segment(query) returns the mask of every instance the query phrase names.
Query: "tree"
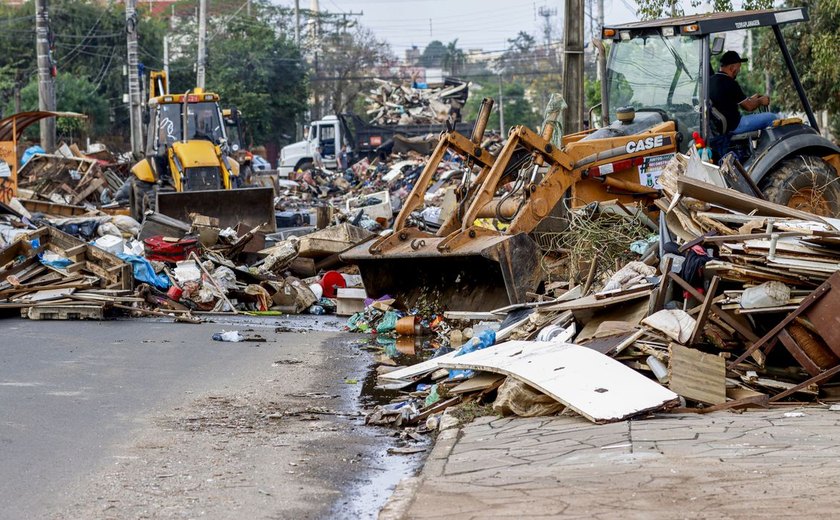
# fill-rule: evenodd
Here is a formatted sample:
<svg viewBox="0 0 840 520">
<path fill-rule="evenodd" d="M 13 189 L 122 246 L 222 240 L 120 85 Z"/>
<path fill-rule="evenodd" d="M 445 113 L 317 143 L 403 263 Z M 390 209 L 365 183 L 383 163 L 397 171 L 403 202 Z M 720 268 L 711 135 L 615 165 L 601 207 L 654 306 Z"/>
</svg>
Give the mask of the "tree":
<svg viewBox="0 0 840 520">
<path fill-rule="evenodd" d="M 441 62 L 446 51 L 446 48 L 443 43 L 437 40 L 432 40 L 425 48 L 420 59 L 420 64 L 425 67 L 430 68 L 436 68 L 441 67 Z"/>
<path fill-rule="evenodd" d="M 453 76 L 457 75 L 465 65 L 466 61 L 466 56 L 463 50 L 457 47 L 458 38 L 446 44 L 444 55 L 441 60 L 441 67 L 448 70 L 449 74 Z"/>
<path fill-rule="evenodd" d="M 389 74 L 388 69 L 395 59 L 387 43 L 379 40 L 368 30 L 360 27 L 353 32 L 338 32 L 322 37 L 322 45 L 316 59 L 316 64 L 313 76 L 313 92 L 316 96 L 316 102 L 312 109 L 312 118 L 330 114 L 340 113 L 350 110 L 363 92 L 367 92 L 371 88 L 373 81 L 366 78 L 374 76 L 379 72 Z"/>
<path fill-rule="evenodd" d="M 783 34 L 810 102 L 815 110 L 828 110 L 835 119 L 840 112 L 840 69 L 837 65 L 837 57 L 840 53 L 840 43 L 837 36 L 840 31 L 840 1 L 834 0 L 807 1 L 793 0 L 786 3 L 787 7 L 808 7 L 810 19 L 806 24 L 792 24 L 783 28 Z M 757 68 L 767 71 L 774 90 L 772 100 L 782 108 L 793 111 L 801 111 L 801 104 L 776 44 L 774 36 L 771 32 L 765 30 L 757 44 L 756 61 Z"/>
<path fill-rule="evenodd" d="M 88 136 L 100 136 L 105 134 L 110 126 L 108 102 L 100 96 L 96 95 L 96 86 L 85 78 L 64 74 L 56 78 L 56 105 L 58 111 L 69 112 L 78 112 L 86 115 L 88 119 L 62 118 L 57 119 L 57 132 L 60 138 L 81 140 Z M 38 80 L 36 76 L 21 90 L 21 108 L 25 111 L 38 110 Z M 6 110 L 11 110 L 10 106 L 13 101 L 9 99 Z"/>
<path fill-rule="evenodd" d="M 223 107 L 236 106 L 242 113 L 246 121 L 247 137 L 252 143 L 265 144 L 280 141 L 294 135 L 296 122 L 299 115 L 306 109 L 307 89 L 306 78 L 300 54 L 294 43 L 277 32 L 265 19 L 234 18 L 225 25 L 227 30 L 215 34 L 208 44 L 207 78 L 207 89 L 219 93 Z M 189 69 L 189 79 L 185 85 L 180 77 L 173 86 L 180 84 L 180 92 L 192 87 L 195 80 Z M 181 75 L 188 68 L 179 63 Z"/>
<path fill-rule="evenodd" d="M 505 131 L 512 126 L 523 125 L 535 128 L 542 123 L 542 116 L 527 98 L 525 85 L 519 81 L 504 80 L 502 88 L 504 106 Z M 487 129 L 497 131 L 499 130 L 499 86 L 491 79 L 488 83 L 481 85 L 474 85 L 471 89 L 471 93 L 464 110 L 465 119 L 472 121 L 477 117 L 482 97 L 493 97 L 497 103 L 489 119 Z M 497 82 L 498 78 L 493 77 Z"/>
</svg>

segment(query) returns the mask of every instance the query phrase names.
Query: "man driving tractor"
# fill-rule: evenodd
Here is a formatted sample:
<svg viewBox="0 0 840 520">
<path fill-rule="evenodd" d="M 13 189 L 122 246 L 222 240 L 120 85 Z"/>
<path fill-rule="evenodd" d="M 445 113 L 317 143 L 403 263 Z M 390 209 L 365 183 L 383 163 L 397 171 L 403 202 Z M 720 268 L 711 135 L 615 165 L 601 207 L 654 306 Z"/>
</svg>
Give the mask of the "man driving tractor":
<svg viewBox="0 0 840 520">
<path fill-rule="evenodd" d="M 741 58 L 736 51 L 728 51 L 722 54 L 719 71 L 709 79 L 709 97 L 713 106 L 725 119 L 725 133 L 734 135 L 752 132 L 768 127 L 778 118 L 777 114 L 769 112 L 755 114 L 741 115 L 739 108 L 751 112 L 763 106 L 768 107 L 771 99 L 766 95 L 755 94 L 749 97 L 745 94 L 736 79 L 741 69 L 741 64 L 749 60 Z"/>
</svg>

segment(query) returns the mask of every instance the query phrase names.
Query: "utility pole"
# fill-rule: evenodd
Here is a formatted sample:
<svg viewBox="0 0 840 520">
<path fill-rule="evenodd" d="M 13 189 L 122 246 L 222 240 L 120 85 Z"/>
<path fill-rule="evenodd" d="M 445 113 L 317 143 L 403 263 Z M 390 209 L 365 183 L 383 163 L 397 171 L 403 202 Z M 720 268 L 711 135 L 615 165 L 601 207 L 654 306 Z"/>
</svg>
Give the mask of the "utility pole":
<svg viewBox="0 0 840 520">
<path fill-rule="evenodd" d="M 163 40 L 163 66 L 164 72 L 166 76 L 166 84 L 167 86 L 165 94 L 169 94 L 169 88 L 170 74 L 169 67 L 170 65 L 169 60 L 169 56 L 168 35 L 164 35 Z"/>
<path fill-rule="evenodd" d="M 206 55 L 206 16 L 207 0 L 199 0 L 199 16 L 198 39 L 197 64 L 197 71 L 196 86 L 201 89 L 205 89 Z"/>
<path fill-rule="evenodd" d="M 564 18 L 565 38 L 563 68 L 563 96 L 568 106 L 564 116 L 563 128 L 564 134 L 574 133 L 582 130 L 584 103 L 583 75 L 584 69 L 584 5 L 583 0 L 565 0 L 565 14 Z"/>
<path fill-rule="evenodd" d="M 137 23 L 136 0 L 125 0 L 126 15 L 127 49 L 129 103 L 131 150 L 136 153 L 141 153 L 143 149 L 142 117 L 139 71 L 137 33 Z"/>
<path fill-rule="evenodd" d="M 300 48 L 300 0 L 295 0 L 295 42 L 299 50 Z"/>
<path fill-rule="evenodd" d="M 36 12 L 36 48 L 39 83 L 39 111 L 56 111 L 55 87 L 50 54 L 48 0 L 36 0 L 35 4 Z M 48 152 L 54 151 L 56 143 L 56 125 L 55 118 L 50 117 L 40 120 L 40 144 Z"/>
<path fill-rule="evenodd" d="M 601 40 L 602 36 L 602 32 L 605 21 L 604 4 L 604 0 L 597 0 L 598 9 L 597 20 L 597 35 L 593 33 L 592 37 L 596 39 Z M 602 74 L 601 66 L 596 67 L 597 73 L 597 80 L 606 81 Z"/>
<path fill-rule="evenodd" d="M 506 134 L 505 133 L 504 110 L 504 104 L 502 86 L 502 75 L 500 71 L 499 76 L 499 112 L 500 132 L 500 136 L 504 139 Z"/>
</svg>

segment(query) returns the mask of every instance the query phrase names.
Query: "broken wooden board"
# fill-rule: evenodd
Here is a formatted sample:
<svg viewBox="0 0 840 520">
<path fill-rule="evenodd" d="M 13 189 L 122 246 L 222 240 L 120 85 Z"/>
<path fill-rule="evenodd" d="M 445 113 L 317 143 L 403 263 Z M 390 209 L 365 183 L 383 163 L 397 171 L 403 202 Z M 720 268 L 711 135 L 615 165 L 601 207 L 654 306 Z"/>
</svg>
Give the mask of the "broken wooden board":
<svg viewBox="0 0 840 520">
<path fill-rule="evenodd" d="M 558 303 L 545 306 L 542 310 L 553 311 L 600 309 L 641 298 L 648 298 L 653 290 L 647 289 L 642 291 L 628 294 L 601 299 L 597 299 L 594 294 L 566 302 Z"/>
<path fill-rule="evenodd" d="M 24 309 L 21 309 L 21 316 L 33 320 L 78 320 L 82 319 L 99 320 L 104 319 L 104 306 L 68 304 L 64 305 L 43 306 L 41 307 L 35 306 Z"/>
<path fill-rule="evenodd" d="M 677 179 L 678 191 L 681 195 L 694 198 L 712 204 L 733 210 L 749 213 L 756 211 L 756 215 L 788 217 L 819 222 L 826 222 L 816 215 L 770 202 L 726 188 L 721 188 L 711 184 L 682 176 Z"/>
<path fill-rule="evenodd" d="M 676 394 L 621 363 L 588 348 L 573 344 L 545 342 L 511 341 L 459 356 L 439 361 L 439 366 L 454 369 L 471 369 L 498 373 L 514 377 L 545 393 L 595 423 L 615 422 L 676 403 L 679 398 Z"/>
<path fill-rule="evenodd" d="M 426 375 L 433 372 L 441 367 L 441 363 L 454 357 L 458 351 L 454 351 L 416 364 L 411 366 L 392 371 L 378 376 L 378 379 L 384 381 L 393 381 L 397 382 L 413 380 L 418 377 Z"/>
<path fill-rule="evenodd" d="M 377 235 L 362 228 L 346 223 L 330 227 L 300 237 L 298 252 L 299 256 L 309 258 L 319 258 L 341 253 L 358 244 L 366 241 Z"/>
<path fill-rule="evenodd" d="M 504 375 L 493 373 L 480 373 L 461 383 L 449 390 L 449 394 L 461 394 L 485 391 L 499 385 L 505 379 Z"/>
<path fill-rule="evenodd" d="M 708 404 L 720 404 L 726 402 L 726 390 L 725 377 L 726 371 L 725 360 L 721 357 L 705 353 L 695 349 L 672 343 L 670 344 L 669 369 L 670 374 L 669 385 L 671 390 L 686 398 Z"/>
</svg>

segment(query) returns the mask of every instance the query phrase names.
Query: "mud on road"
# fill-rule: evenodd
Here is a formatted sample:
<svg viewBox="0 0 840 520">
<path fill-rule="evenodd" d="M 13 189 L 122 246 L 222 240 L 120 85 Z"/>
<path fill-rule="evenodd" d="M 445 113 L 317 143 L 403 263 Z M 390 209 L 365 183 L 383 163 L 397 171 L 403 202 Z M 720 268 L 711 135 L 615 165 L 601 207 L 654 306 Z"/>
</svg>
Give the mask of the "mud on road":
<svg viewBox="0 0 840 520">
<path fill-rule="evenodd" d="M 188 394 L 181 404 L 147 417 L 145 426 L 116 448 L 105 466 L 94 475 L 82 476 L 67 505 L 55 509 L 48 517 L 59 519 L 97 518 L 120 519 L 153 518 L 258 518 L 273 519 L 374 518 L 397 482 L 417 468 L 422 456 L 402 457 L 385 454 L 394 441 L 390 431 L 364 426 L 360 406 L 361 382 L 370 366 L 370 355 L 353 345 L 359 336 L 317 333 L 284 334 L 280 336 L 281 348 L 265 342 L 256 347 L 231 344 L 231 348 L 278 348 L 274 362 L 253 368 L 248 377 L 201 395 Z"/>
</svg>

